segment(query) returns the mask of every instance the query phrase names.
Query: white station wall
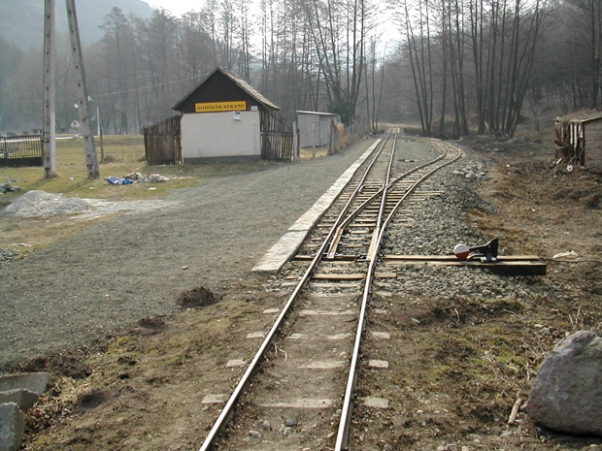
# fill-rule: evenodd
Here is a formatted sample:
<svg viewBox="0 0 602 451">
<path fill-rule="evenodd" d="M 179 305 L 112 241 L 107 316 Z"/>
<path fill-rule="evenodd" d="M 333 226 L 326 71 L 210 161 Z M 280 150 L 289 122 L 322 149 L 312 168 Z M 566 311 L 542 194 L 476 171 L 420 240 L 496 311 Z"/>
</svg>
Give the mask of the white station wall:
<svg viewBox="0 0 602 451">
<path fill-rule="evenodd" d="M 585 124 L 585 168 L 591 168 L 595 167 L 599 168 L 602 164 L 602 121 L 596 121 Z"/>
<path fill-rule="evenodd" d="M 204 159 L 215 159 L 260 158 L 261 154 L 260 125 L 260 111 L 242 111 L 236 113 L 230 112 L 184 114 L 181 121 L 182 151 L 184 162 L 192 162 Z M 238 113 L 240 120 L 235 119 Z"/>
</svg>

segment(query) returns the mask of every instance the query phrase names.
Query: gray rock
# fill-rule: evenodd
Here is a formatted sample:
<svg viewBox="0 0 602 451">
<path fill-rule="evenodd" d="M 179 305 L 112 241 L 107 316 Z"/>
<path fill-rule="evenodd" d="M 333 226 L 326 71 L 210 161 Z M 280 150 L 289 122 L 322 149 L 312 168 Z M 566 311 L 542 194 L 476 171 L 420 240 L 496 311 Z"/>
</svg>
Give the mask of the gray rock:
<svg viewBox="0 0 602 451">
<path fill-rule="evenodd" d="M 298 424 L 298 420 L 295 418 L 290 418 L 285 421 L 285 425 L 288 427 L 293 427 L 297 425 Z"/>
<path fill-rule="evenodd" d="M 548 355 L 541 366 L 534 384 L 525 410 L 534 419 L 550 429 L 575 434 L 589 434 L 602 435 L 602 383 L 602 339 L 591 331 L 580 331 L 568 337 Z"/>
<path fill-rule="evenodd" d="M 25 389 L 34 393 L 41 394 L 45 392 L 48 381 L 48 373 L 44 372 L 40 372 L 36 373 L 23 373 L 4 376 L 0 376 L 0 392 L 1 392 L 19 389 Z"/>
<path fill-rule="evenodd" d="M 17 404 L 12 402 L 0 404 L 0 451 L 16 451 L 20 449 L 23 438 L 25 425 L 24 416 Z"/>
<path fill-rule="evenodd" d="M 266 430 L 271 430 L 271 425 L 269 421 L 265 420 L 259 420 L 257 423 L 260 428 Z"/>
<path fill-rule="evenodd" d="M 0 392 L 0 404 L 12 402 L 18 404 L 21 410 L 25 412 L 31 408 L 37 401 L 39 397 L 38 394 L 25 389 L 17 389 L 13 390 Z"/>
</svg>

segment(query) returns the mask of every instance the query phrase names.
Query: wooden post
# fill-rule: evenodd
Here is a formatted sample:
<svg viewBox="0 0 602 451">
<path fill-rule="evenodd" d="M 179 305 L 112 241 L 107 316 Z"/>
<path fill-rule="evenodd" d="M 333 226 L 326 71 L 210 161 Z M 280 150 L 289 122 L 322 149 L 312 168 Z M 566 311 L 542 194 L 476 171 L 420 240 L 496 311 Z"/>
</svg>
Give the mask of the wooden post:
<svg viewBox="0 0 602 451">
<path fill-rule="evenodd" d="M 297 136 L 297 126 L 296 121 L 293 121 L 292 127 L 293 131 L 293 161 L 299 161 L 299 152 Z"/>
<path fill-rule="evenodd" d="M 328 151 L 328 155 L 333 155 L 334 153 L 334 147 L 335 131 L 336 129 L 334 120 L 331 120 L 330 129 L 329 144 Z"/>
<path fill-rule="evenodd" d="M 315 159 L 316 157 L 316 140 L 317 142 L 316 135 L 317 127 L 314 123 L 313 131 L 313 135 L 312 152 L 312 159 Z"/>
<path fill-rule="evenodd" d="M 66 0 L 67 13 L 72 54 L 78 88 L 78 108 L 80 119 L 80 129 L 84 142 L 84 147 L 88 177 L 94 179 L 100 176 L 96 151 L 93 134 L 91 132 L 88 111 L 88 98 L 85 80 L 85 75 L 77 17 L 75 4 L 75 0 Z"/>
<path fill-rule="evenodd" d="M 103 135 L 101 123 L 100 108 L 98 102 L 96 102 L 97 108 L 96 114 L 97 126 L 97 135 L 99 136 L 100 142 L 101 156 L 100 163 L 102 164 L 104 161 L 104 152 L 103 139 Z"/>
<path fill-rule="evenodd" d="M 55 12 L 55 0 L 45 0 L 45 21 L 44 44 L 44 118 L 43 151 L 45 178 L 56 177 L 56 128 L 55 105 L 56 94 L 55 81 L 55 22 L 54 18 Z"/>
</svg>

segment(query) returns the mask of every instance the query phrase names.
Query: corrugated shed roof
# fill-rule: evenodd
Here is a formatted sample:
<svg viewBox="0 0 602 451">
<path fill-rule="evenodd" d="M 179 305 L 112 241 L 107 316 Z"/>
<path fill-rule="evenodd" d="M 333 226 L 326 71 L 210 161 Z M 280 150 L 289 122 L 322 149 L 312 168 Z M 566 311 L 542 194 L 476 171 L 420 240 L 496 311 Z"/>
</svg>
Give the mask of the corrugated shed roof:
<svg viewBox="0 0 602 451">
<path fill-rule="evenodd" d="M 556 122 L 562 122 L 569 123 L 567 122 L 578 123 L 586 123 L 601 120 L 602 118 L 602 114 L 598 111 L 588 110 L 584 110 L 569 114 L 565 116 L 556 118 Z"/>
<path fill-rule="evenodd" d="M 298 109 L 297 114 L 319 115 L 317 116 L 339 116 L 339 114 L 326 112 L 306 111 L 299 110 Z"/>
<path fill-rule="evenodd" d="M 180 100 L 172 109 L 176 110 L 200 87 L 216 72 L 220 72 L 232 81 L 258 102 L 271 109 L 280 110 L 280 108 L 270 101 L 246 81 L 231 73 L 226 69 L 218 66 L 215 71 L 210 74 L 193 89 Z"/>
</svg>

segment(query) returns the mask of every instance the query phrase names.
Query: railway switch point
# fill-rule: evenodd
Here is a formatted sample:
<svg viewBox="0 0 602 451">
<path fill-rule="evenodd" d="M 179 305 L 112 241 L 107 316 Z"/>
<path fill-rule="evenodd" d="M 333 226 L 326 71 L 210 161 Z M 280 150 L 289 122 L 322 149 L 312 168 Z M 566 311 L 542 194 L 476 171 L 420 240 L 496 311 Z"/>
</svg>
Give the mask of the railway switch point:
<svg viewBox="0 0 602 451">
<path fill-rule="evenodd" d="M 497 262 L 498 252 L 498 245 L 499 239 L 495 238 L 483 245 L 477 246 L 470 248 L 470 252 L 475 254 L 473 256 L 481 256 L 481 261 L 485 263 L 493 263 Z"/>
</svg>

